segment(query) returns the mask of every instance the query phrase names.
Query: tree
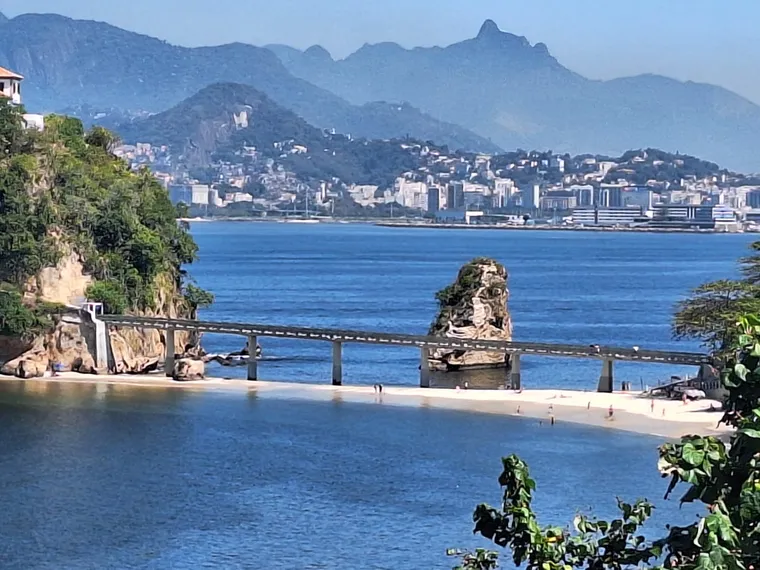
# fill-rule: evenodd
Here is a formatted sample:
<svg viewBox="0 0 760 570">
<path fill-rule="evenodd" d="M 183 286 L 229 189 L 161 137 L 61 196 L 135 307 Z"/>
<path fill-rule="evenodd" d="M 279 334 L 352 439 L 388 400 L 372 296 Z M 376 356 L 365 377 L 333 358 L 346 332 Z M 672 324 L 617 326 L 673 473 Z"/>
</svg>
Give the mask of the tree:
<svg viewBox="0 0 760 570">
<path fill-rule="evenodd" d="M 735 343 L 737 332 L 735 325 L 743 314 L 752 313 L 760 313 L 760 286 L 741 281 L 722 280 L 705 284 L 695 289 L 690 298 L 679 303 L 674 319 L 672 329 L 675 338 L 697 338 L 714 353 L 721 354 Z"/>
<path fill-rule="evenodd" d="M 85 142 L 89 145 L 97 146 L 105 152 L 110 153 L 119 145 L 120 141 L 118 135 L 100 126 L 94 126 L 87 134 L 85 137 Z"/>
<path fill-rule="evenodd" d="M 629 504 L 618 500 L 621 518 L 608 522 L 577 515 L 573 522 L 573 529 L 540 526 L 532 505 L 535 482 L 530 478 L 527 465 L 515 456 L 505 457 L 499 481 L 504 490 L 501 508 L 479 505 L 474 512 L 475 531 L 498 545 L 511 551 L 514 564 L 534 570 L 617 569 L 653 564 L 661 568 L 685 570 L 751 570 L 760 565 L 760 318 L 752 315 L 740 318 L 736 333 L 735 354 L 727 358 L 722 381 L 728 393 L 721 422 L 735 429 L 728 444 L 715 437 L 686 436 L 678 443 L 665 444 L 660 449 L 659 471 L 670 480 L 666 498 L 680 483 L 689 486 L 681 498 L 682 503 L 699 501 L 705 504 L 707 512 L 692 524 L 684 527 L 671 526 L 664 537 L 648 541 L 637 531 L 652 512 L 652 505 L 645 501 Z M 495 555 L 482 550 L 475 553 L 449 551 L 451 555 L 463 556 L 460 570 L 491 570 L 499 565 Z"/>
<path fill-rule="evenodd" d="M 198 309 L 210 306 L 214 301 L 214 295 L 192 283 L 188 283 L 184 289 L 184 296 L 191 309 L 191 318 L 196 319 Z"/>
<path fill-rule="evenodd" d="M 122 284 L 114 280 L 106 280 L 104 281 L 98 281 L 92 284 L 86 289 L 85 293 L 89 301 L 102 303 L 105 313 L 110 314 L 122 314 L 127 310 L 129 303 L 126 292 Z"/>
<path fill-rule="evenodd" d="M 675 338 L 680 339 L 689 338 L 698 339 L 705 346 L 718 355 L 726 351 L 736 340 L 736 331 L 735 324 L 742 314 L 760 314 L 760 241 L 751 244 L 750 249 L 755 253 L 740 260 L 743 280 L 721 280 L 705 284 L 693 290 L 690 297 L 678 303 L 672 325 L 672 331 Z"/>
</svg>

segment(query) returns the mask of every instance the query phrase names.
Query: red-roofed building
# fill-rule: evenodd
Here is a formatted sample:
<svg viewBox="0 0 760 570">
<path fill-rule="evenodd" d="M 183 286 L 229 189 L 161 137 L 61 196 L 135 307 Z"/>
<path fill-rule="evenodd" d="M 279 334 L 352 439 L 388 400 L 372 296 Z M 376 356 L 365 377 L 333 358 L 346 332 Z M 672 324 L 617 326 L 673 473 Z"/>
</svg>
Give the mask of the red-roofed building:
<svg viewBox="0 0 760 570">
<path fill-rule="evenodd" d="M 21 97 L 20 86 L 23 76 L 2 67 L 0 67 L 0 97 L 4 97 L 10 99 L 12 103 L 19 105 L 21 104 Z"/>
</svg>

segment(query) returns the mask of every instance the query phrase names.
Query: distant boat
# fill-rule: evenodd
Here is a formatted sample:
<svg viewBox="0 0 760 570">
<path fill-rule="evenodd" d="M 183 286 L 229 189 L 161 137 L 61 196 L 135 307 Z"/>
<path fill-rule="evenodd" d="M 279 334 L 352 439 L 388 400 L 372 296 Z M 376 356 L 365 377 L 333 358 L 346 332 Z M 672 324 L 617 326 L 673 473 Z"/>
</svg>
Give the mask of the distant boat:
<svg viewBox="0 0 760 570">
<path fill-rule="evenodd" d="M 286 218 L 284 221 L 287 223 L 311 224 L 315 224 L 320 223 L 319 220 L 313 219 L 294 219 Z"/>
</svg>

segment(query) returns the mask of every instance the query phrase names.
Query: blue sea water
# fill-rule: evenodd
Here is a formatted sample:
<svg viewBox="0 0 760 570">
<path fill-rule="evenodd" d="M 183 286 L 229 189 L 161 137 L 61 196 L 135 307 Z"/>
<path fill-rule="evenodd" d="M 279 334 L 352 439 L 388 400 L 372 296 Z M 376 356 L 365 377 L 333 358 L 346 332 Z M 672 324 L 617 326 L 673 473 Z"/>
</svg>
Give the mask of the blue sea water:
<svg viewBox="0 0 760 570">
<path fill-rule="evenodd" d="M 593 344 L 672 350 L 699 350 L 697 343 L 673 341 L 670 328 L 674 305 L 700 283 L 737 274 L 737 259 L 746 253 L 752 235 L 614 233 L 383 228 L 366 225 L 310 225 L 279 223 L 194 223 L 191 230 L 200 246 L 200 259 L 190 270 L 200 285 L 215 293 L 217 302 L 200 317 L 211 320 L 342 328 L 425 334 L 436 313 L 435 292 L 453 281 L 461 264 L 477 256 L 492 256 L 507 266 L 515 340 Z M 414 349 L 365 345 L 344 346 L 344 383 L 413 385 L 418 382 L 419 352 Z M 261 378 L 299 382 L 329 382 L 331 347 L 325 343 L 260 338 L 264 356 L 258 372 Z M 523 384 L 528 388 L 595 389 L 600 372 L 598 361 L 523 358 Z M 675 374 L 695 374 L 695 369 L 646 364 L 617 363 L 615 380 L 652 385 Z M 236 337 L 207 336 L 203 344 L 210 353 L 240 350 L 246 340 Z M 245 370 L 213 367 L 212 374 L 244 378 Z"/>
<path fill-rule="evenodd" d="M 531 420 L 437 409 L 276 398 L 258 394 L 198 392 L 179 389 L 0 382 L 0 569 L 107 569 L 439 569 L 453 566 L 444 549 L 487 545 L 472 534 L 471 512 L 478 502 L 499 503 L 499 457 L 515 452 L 528 461 L 538 484 L 536 507 L 544 523 L 567 524 L 579 508 L 606 517 L 615 514 L 615 497 L 654 499 L 658 509 L 647 533 L 662 535 L 665 522 L 688 523 L 696 512 L 661 500 L 666 485 L 655 472 L 657 438 L 561 423 L 553 427 Z M 435 309 L 433 293 L 453 279 L 461 262 L 485 254 L 505 262 L 510 272 L 511 306 L 517 339 L 633 345 L 656 348 L 697 348 L 670 340 L 669 321 L 673 304 L 701 281 L 733 275 L 750 236 L 611 234 L 381 229 L 368 226 L 206 223 L 192 226 L 202 257 L 191 273 L 218 298 L 203 318 L 424 333 Z M 264 338 L 263 377 L 300 382 L 325 382 L 329 377 L 329 347 L 313 342 L 287 343 Z M 346 383 L 416 384 L 416 355 L 405 350 L 352 346 L 346 348 Z M 526 385 L 594 388 L 598 370 L 582 362 L 535 359 L 524 368 Z M 241 339 L 209 336 L 205 343 L 212 352 L 240 348 Z M 658 368 L 621 367 L 621 374 L 656 378 Z"/>
</svg>

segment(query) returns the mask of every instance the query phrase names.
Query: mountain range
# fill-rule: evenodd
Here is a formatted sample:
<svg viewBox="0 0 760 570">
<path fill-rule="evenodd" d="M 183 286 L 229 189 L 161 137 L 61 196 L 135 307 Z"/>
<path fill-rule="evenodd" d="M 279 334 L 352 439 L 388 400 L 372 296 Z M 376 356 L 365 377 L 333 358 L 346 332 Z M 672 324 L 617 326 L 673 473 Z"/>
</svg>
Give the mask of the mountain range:
<svg viewBox="0 0 760 570">
<path fill-rule="evenodd" d="M 312 124 L 363 137 L 388 138 L 408 134 L 419 138 L 470 150 L 497 151 L 498 146 L 462 127 L 434 119 L 407 104 L 390 104 L 373 100 L 359 106 L 291 74 L 271 51 L 264 48 L 241 44 L 194 48 L 174 46 L 160 40 L 131 32 L 100 22 L 77 20 L 50 14 L 25 14 L 9 20 L 0 18 L 0 64 L 24 75 L 23 94 L 26 106 L 36 111 L 48 112 L 88 107 L 155 112 L 166 110 L 212 83 L 232 82 L 252 85 Z"/>
<path fill-rule="evenodd" d="M 184 48 L 97 22 L 72 20 L 61 16 L 28 14 L 5 21 L 0 17 L 0 64 L 26 75 L 24 95 L 28 105 L 47 111 L 82 105 L 155 112 L 167 109 L 212 83 L 231 82 L 251 85 L 314 125 L 365 137 L 391 138 L 407 135 L 463 149 L 489 151 L 514 148 L 552 149 L 556 152 L 618 154 L 630 148 L 656 147 L 705 157 L 737 170 L 760 170 L 755 150 L 760 142 L 760 107 L 724 88 L 648 75 L 604 81 L 590 80 L 562 66 L 543 43 L 531 44 L 526 38 L 503 32 L 491 20 L 485 22 L 476 37 L 444 47 L 406 49 L 394 43 L 366 45 L 344 59 L 336 60 L 319 45 L 303 51 L 285 46 L 258 47 L 237 43 L 214 47 Z"/>
<path fill-rule="evenodd" d="M 657 147 L 706 157 L 737 169 L 760 170 L 760 161 L 755 150 L 760 140 L 760 107 L 724 88 L 647 74 L 602 82 L 588 79 L 562 66 L 543 43 L 532 44 L 525 38 L 501 31 L 493 21 L 486 21 L 475 38 L 444 47 L 406 49 L 392 42 L 364 46 L 343 60 L 335 61 L 320 45 L 301 51 L 286 46 L 268 45 L 293 74 L 329 90 L 358 105 L 370 98 L 406 101 L 437 118 L 463 125 L 507 148 L 534 148 L 576 153 L 589 152 L 616 155 L 629 148 Z"/>
</svg>

